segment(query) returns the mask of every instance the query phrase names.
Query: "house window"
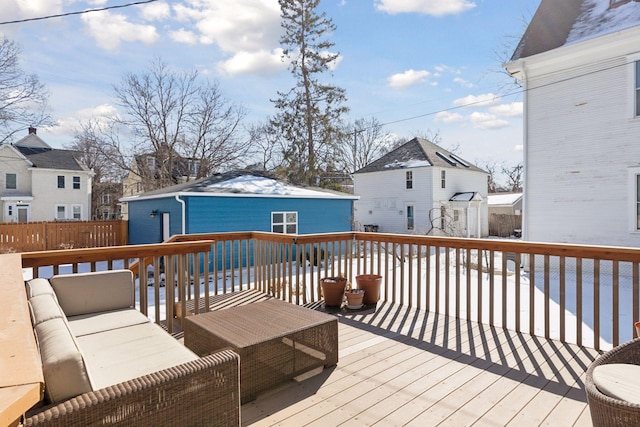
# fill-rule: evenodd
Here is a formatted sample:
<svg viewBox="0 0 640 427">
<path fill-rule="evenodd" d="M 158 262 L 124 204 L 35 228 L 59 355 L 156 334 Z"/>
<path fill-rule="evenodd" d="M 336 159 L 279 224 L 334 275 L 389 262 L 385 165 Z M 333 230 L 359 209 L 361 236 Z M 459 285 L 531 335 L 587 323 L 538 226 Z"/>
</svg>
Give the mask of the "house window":
<svg viewBox="0 0 640 427">
<path fill-rule="evenodd" d="M 5 188 L 8 189 L 17 189 L 17 175 L 14 173 L 6 173 L 5 178 Z"/>
<path fill-rule="evenodd" d="M 64 205 L 58 205 L 57 204 L 56 209 L 55 219 L 59 220 L 63 220 L 66 219 L 66 206 Z"/>
<path fill-rule="evenodd" d="M 278 233 L 291 234 L 297 234 L 298 221 L 297 218 L 297 212 L 272 212 L 272 221 L 271 228 L 272 232 Z"/>
<path fill-rule="evenodd" d="M 406 208 L 407 230 L 414 230 L 414 206 L 408 205 Z"/>
<path fill-rule="evenodd" d="M 81 220 L 82 218 L 82 213 L 81 215 L 82 210 L 82 206 L 80 205 L 75 205 L 73 206 L 72 207 L 72 215 L 74 220 Z"/>
<path fill-rule="evenodd" d="M 109 193 L 103 193 L 101 198 L 102 200 L 102 204 L 105 205 L 110 205 L 111 203 L 111 198 Z"/>
<path fill-rule="evenodd" d="M 639 117 L 640 115 L 640 61 L 636 61 L 635 64 L 635 82 L 634 86 L 635 100 L 635 117 Z"/>
<path fill-rule="evenodd" d="M 406 174 L 406 189 L 412 189 L 413 187 L 413 180 L 412 171 L 407 171 Z"/>
<path fill-rule="evenodd" d="M 80 176 L 73 176 L 73 189 L 80 189 Z"/>
<path fill-rule="evenodd" d="M 446 188 L 446 172 L 447 171 L 443 170 L 441 172 L 441 188 L 444 189 Z"/>
<path fill-rule="evenodd" d="M 65 178 L 66 177 L 58 175 L 60 176 L 57 176 L 57 187 L 61 189 L 65 188 Z"/>
<path fill-rule="evenodd" d="M 459 210 L 455 209 L 453 212 L 453 220 L 456 222 L 460 221 L 459 220 Z"/>
<path fill-rule="evenodd" d="M 147 168 L 148 166 L 149 170 L 154 171 L 155 169 L 155 158 L 153 157 L 148 157 L 146 158 L 147 164 Z"/>
</svg>

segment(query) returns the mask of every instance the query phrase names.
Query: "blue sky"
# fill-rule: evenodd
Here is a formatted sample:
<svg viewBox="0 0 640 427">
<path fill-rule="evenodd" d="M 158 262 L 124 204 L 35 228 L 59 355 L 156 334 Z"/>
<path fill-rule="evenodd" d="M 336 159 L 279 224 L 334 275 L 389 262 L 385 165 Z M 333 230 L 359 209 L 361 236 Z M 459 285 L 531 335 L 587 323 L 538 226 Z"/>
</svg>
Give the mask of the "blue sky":
<svg viewBox="0 0 640 427">
<path fill-rule="evenodd" d="M 384 130 L 400 137 L 410 138 L 416 135 L 438 134 L 445 149 L 458 146 L 461 157 L 473 161 L 515 164 L 522 159 L 522 96 L 501 67 L 524 31 L 541 0 L 322 0 L 320 6 L 338 27 L 330 38 L 341 58 L 328 82 L 346 89 L 350 120 L 375 118 L 385 125 Z M 217 80 L 225 97 L 244 106 L 248 113 L 245 124 L 260 123 L 275 113 L 270 99 L 277 97 L 276 91 L 291 88 L 291 77 L 280 57 L 278 41 L 281 33 L 278 0 L 159 0 L 151 4 L 24 23 L 0 25 L 0 33 L 20 45 L 24 70 L 39 76 L 50 92 L 50 106 L 58 127 L 38 130 L 38 134 L 55 148 L 70 142 L 79 121 L 117 113 L 112 86 L 121 82 L 126 72 L 141 73 L 157 57 L 176 69 L 198 69 L 202 78 Z M 132 0 L 1 0 L 0 21 L 8 21 L 124 4 Z"/>
</svg>

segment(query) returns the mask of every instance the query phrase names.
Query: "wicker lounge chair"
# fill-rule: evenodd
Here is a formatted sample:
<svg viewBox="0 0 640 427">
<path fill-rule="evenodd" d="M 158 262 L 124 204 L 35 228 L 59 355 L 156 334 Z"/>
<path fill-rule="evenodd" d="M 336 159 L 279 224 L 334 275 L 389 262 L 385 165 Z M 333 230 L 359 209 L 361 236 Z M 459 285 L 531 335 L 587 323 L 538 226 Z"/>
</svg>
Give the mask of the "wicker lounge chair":
<svg viewBox="0 0 640 427">
<path fill-rule="evenodd" d="M 640 365 L 640 339 L 636 339 L 616 347 L 601 356 L 591 364 L 587 371 L 585 383 L 587 398 L 590 409 L 593 425 L 597 427 L 602 426 L 618 426 L 623 427 L 640 425 L 640 405 L 609 397 L 598 390 L 594 382 L 593 376 L 593 372 L 596 367 L 606 364 L 620 363 Z"/>
</svg>

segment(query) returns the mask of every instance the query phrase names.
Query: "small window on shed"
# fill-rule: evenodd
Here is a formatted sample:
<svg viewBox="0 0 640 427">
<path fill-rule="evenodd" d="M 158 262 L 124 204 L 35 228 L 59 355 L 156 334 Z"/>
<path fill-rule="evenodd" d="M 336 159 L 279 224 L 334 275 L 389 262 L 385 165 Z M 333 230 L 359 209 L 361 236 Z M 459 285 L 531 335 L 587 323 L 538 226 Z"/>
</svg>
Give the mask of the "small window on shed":
<svg viewBox="0 0 640 427">
<path fill-rule="evenodd" d="M 276 233 L 291 234 L 297 234 L 298 230 L 297 212 L 272 212 L 272 220 L 271 231 Z"/>
</svg>

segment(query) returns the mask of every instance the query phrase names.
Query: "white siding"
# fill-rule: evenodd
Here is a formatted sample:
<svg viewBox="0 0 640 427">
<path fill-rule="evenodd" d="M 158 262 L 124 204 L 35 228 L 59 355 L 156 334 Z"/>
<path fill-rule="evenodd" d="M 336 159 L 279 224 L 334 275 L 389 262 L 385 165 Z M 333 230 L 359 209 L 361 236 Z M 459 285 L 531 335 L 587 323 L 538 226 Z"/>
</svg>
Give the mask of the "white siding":
<svg viewBox="0 0 640 427">
<path fill-rule="evenodd" d="M 431 218 L 435 219 L 433 226 L 440 228 L 440 207 L 456 193 L 463 192 L 478 192 L 484 200 L 479 206 L 481 213 L 481 236 L 488 236 L 487 185 L 487 173 L 446 168 L 446 189 L 441 189 L 441 172 L 444 168 L 430 167 L 417 168 L 354 174 L 354 193 L 361 198 L 354 203 L 355 229 L 362 230 L 365 225 L 379 225 L 379 232 L 394 233 L 425 234 L 433 228 Z M 406 224 L 406 205 L 414 206 L 414 230 L 408 230 Z M 413 172 L 413 189 L 406 189 L 406 173 L 409 170 Z M 471 234 L 477 237 L 477 220 L 474 224 Z M 461 215 L 460 223 L 466 225 L 466 219 Z M 467 231 L 464 226 L 464 237 Z M 477 203 L 473 206 L 478 209 Z M 434 214 L 433 209 L 438 209 Z M 462 213 L 466 215 L 466 210 Z"/>
<path fill-rule="evenodd" d="M 33 175 L 33 194 L 34 200 L 31 211 L 32 221 L 50 221 L 55 219 L 56 215 L 56 206 L 62 205 L 66 207 L 66 219 L 73 219 L 73 205 L 81 205 L 82 220 L 88 220 L 87 216 L 90 211 L 89 207 L 90 203 L 91 179 L 87 172 L 77 171 L 70 171 L 39 169 L 32 169 Z M 57 184 L 58 182 L 57 177 L 61 175 L 65 177 L 65 189 L 58 188 Z M 80 189 L 73 189 L 73 176 L 80 176 Z"/>
<path fill-rule="evenodd" d="M 628 168 L 640 165 L 640 145 L 637 138 L 640 133 L 640 120 L 630 118 L 631 80 L 629 74 L 633 69 L 625 58 L 621 57 L 595 63 L 591 57 L 589 67 L 581 67 L 570 71 L 546 73 L 544 79 L 530 80 L 526 100 L 527 122 L 525 165 L 526 170 L 524 228 L 526 240 L 537 241 L 636 246 L 640 243 L 640 235 L 629 231 L 630 217 L 630 192 L 628 186 Z"/>
</svg>

